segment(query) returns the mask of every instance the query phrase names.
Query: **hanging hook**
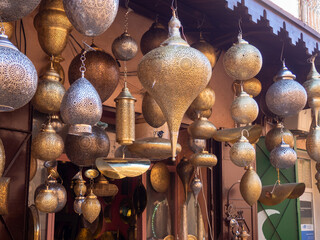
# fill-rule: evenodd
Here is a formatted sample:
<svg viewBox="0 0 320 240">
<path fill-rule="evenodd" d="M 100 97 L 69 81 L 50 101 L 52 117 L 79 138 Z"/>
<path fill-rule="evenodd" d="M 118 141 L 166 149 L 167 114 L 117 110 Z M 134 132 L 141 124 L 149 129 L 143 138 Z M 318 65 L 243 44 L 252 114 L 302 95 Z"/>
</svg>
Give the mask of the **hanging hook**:
<svg viewBox="0 0 320 240">
<path fill-rule="evenodd" d="M 241 132 L 241 136 L 244 136 L 244 132 L 248 133 L 247 134 L 247 139 L 249 136 L 250 135 L 248 130 L 247 129 L 243 129 Z"/>
<path fill-rule="evenodd" d="M 308 63 L 314 63 L 315 61 L 316 56 L 317 58 L 318 53 L 316 53 L 309 58 L 307 60 Z"/>
</svg>

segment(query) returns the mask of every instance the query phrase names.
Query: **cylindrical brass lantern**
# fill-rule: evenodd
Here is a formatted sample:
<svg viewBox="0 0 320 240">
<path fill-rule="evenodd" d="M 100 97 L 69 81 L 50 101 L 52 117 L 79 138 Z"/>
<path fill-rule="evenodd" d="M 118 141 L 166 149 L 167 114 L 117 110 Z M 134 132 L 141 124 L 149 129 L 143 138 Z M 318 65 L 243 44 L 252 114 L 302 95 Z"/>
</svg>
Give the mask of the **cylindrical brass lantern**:
<svg viewBox="0 0 320 240">
<path fill-rule="evenodd" d="M 32 151 L 35 158 L 46 161 L 56 160 L 62 153 L 64 149 L 64 144 L 63 140 L 60 135 L 57 134 L 53 128 L 49 122 L 42 131 L 33 139 L 32 144 Z"/>
<path fill-rule="evenodd" d="M 231 115 L 234 121 L 238 123 L 245 124 L 251 123 L 252 122 L 257 118 L 259 111 L 258 105 L 254 99 L 249 96 L 246 92 L 242 91 L 241 91 L 240 95 L 232 102 L 231 109 Z"/>
<path fill-rule="evenodd" d="M 65 48 L 68 41 L 68 36 L 72 29 L 72 25 L 68 19 L 64 10 L 63 4 L 63 0 L 51 0 L 49 1 L 43 1 L 41 2 L 38 14 L 34 17 L 34 25 L 38 33 L 38 38 L 41 48 L 50 56 L 56 56 L 62 53 Z"/>
<path fill-rule="evenodd" d="M 0 67 L 1 71 L 0 78 L 0 112 L 11 111 L 15 110 L 23 106 L 29 102 L 35 94 L 37 87 L 38 79 L 37 72 L 32 62 L 11 43 L 8 39 L 6 35 L 0 33 Z"/>
<path fill-rule="evenodd" d="M 141 39 L 140 44 L 141 51 L 143 55 L 158 47 L 160 47 L 161 43 L 165 41 L 168 37 L 168 32 L 163 25 L 162 25 L 156 21 L 156 22 L 153 23 L 149 30 L 144 33 Z"/>
<path fill-rule="evenodd" d="M 136 100 L 131 94 L 128 89 L 126 85 L 125 86 L 122 90 L 122 91 L 115 100 L 116 104 L 116 140 L 119 144 L 124 145 L 128 145 L 132 144 L 135 139 L 135 111 L 134 104 Z"/>
<path fill-rule="evenodd" d="M 124 33 L 113 41 L 112 46 L 112 52 L 116 59 L 119 60 L 124 61 L 128 61 L 135 57 L 138 51 L 138 46 L 135 40 L 126 32 L 124 32 Z"/>
<path fill-rule="evenodd" d="M 51 68 L 47 71 L 39 82 L 37 90 L 32 100 L 32 103 L 36 110 L 40 112 L 49 114 L 58 113 L 60 110 L 61 103 L 64 95 L 66 91 L 64 87 L 60 82 L 60 77 L 58 73 L 54 69 L 52 64 Z"/>
</svg>

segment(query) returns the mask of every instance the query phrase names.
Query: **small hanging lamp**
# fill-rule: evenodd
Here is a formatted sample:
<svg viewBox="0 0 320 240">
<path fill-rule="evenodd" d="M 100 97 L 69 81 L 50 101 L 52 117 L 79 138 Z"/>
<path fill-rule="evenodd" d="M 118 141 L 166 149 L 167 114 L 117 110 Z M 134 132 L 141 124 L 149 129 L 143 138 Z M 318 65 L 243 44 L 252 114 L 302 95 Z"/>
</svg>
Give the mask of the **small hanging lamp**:
<svg viewBox="0 0 320 240">
<path fill-rule="evenodd" d="M 286 169 L 291 167 L 295 165 L 297 159 L 297 155 L 294 149 L 292 149 L 289 145 L 285 143 L 283 139 L 282 139 L 281 143 L 275 148 L 270 152 L 270 161 L 273 166 L 278 169 Z"/>
<path fill-rule="evenodd" d="M 252 166 L 245 167 L 246 171 L 245 173 L 242 177 L 240 183 L 240 192 L 244 200 L 251 206 L 252 206 L 256 203 L 259 198 L 261 194 L 262 188 L 262 184 L 260 179 L 257 173 L 254 171 Z"/>
<path fill-rule="evenodd" d="M 60 108 L 61 116 L 64 122 L 71 125 L 68 133 L 72 135 L 80 135 L 85 134 L 92 133 L 92 125 L 95 125 L 100 119 L 102 115 L 102 105 L 100 97 L 96 90 L 93 86 L 84 76 L 86 68 L 84 63 L 86 59 L 85 57 L 86 51 L 84 51 L 81 57 L 82 65 L 80 69 L 82 76 L 71 85 L 64 96 Z"/>
<path fill-rule="evenodd" d="M 148 92 L 145 92 L 142 103 L 142 113 L 145 120 L 150 126 L 154 128 L 158 128 L 162 126 L 166 121 L 161 109 L 154 99 L 151 96 Z"/>
<path fill-rule="evenodd" d="M 286 144 L 288 144 L 292 149 L 294 146 L 294 137 L 290 130 L 289 131 L 286 127 L 285 129 L 284 126 L 282 122 L 279 122 L 275 127 L 268 132 L 265 138 L 265 144 L 268 151 L 270 152 L 282 142 L 282 138 Z"/>
</svg>

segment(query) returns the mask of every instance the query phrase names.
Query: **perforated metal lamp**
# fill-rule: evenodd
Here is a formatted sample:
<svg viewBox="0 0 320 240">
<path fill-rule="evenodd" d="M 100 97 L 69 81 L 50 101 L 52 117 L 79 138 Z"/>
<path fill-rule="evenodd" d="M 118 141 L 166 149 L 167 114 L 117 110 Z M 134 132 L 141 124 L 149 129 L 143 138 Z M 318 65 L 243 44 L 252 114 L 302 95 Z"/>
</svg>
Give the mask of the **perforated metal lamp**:
<svg viewBox="0 0 320 240">
<path fill-rule="evenodd" d="M 4 30 L 0 28 L 0 93 L 0 112 L 12 111 L 22 107 L 30 101 L 36 92 L 38 80 L 37 72 L 33 64 L 27 56 L 22 53 L 9 41 L 7 36 L 4 34 Z"/>
</svg>

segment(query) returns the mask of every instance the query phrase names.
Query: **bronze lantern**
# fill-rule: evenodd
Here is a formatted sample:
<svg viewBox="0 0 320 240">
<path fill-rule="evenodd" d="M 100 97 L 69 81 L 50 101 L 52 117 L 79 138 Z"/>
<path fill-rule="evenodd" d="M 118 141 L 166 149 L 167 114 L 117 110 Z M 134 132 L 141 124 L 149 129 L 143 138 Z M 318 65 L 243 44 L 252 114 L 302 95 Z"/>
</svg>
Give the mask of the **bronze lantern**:
<svg viewBox="0 0 320 240">
<path fill-rule="evenodd" d="M 262 184 L 260 179 L 258 175 L 253 169 L 250 165 L 249 167 L 246 167 L 246 171 L 242 178 L 241 177 L 240 186 L 240 192 L 244 200 L 251 206 L 253 206 L 259 198 L 261 194 L 262 188 Z"/>
<path fill-rule="evenodd" d="M 270 152 L 270 161 L 271 163 L 275 168 L 284 169 L 291 167 L 295 165 L 297 159 L 297 155 L 295 151 L 287 144 L 282 139 L 281 143 L 275 148 Z"/>
<path fill-rule="evenodd" d="M 138 51 L 138 46 L 136 41 L 131 37 L 129 33 L 125 31 L 125 32 L 113 41 L 112 46 L 112 52 L 116 59 L 122 61 L 128 61 L 134 58 L 136 55 Z"/>
</svg>

